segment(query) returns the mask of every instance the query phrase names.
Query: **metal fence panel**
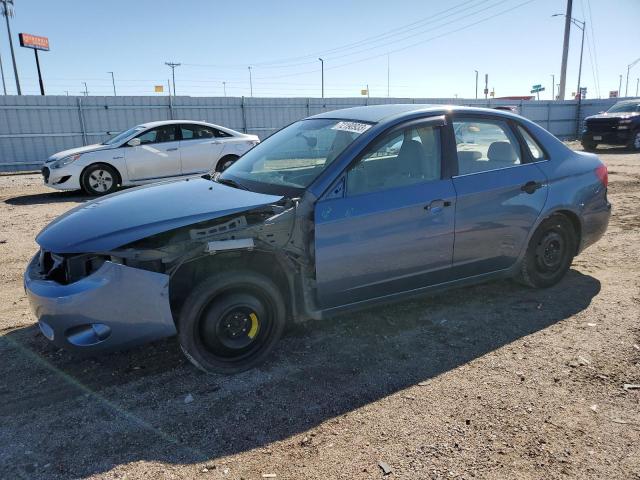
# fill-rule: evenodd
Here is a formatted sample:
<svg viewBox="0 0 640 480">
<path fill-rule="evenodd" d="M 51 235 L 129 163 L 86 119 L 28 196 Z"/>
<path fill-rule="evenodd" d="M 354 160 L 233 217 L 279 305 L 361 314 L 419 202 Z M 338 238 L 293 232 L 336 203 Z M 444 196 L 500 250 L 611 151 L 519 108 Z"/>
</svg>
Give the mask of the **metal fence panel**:
<svg viewBox="0 0 640 480">
<path fill-rule="evenodd" d="M 264 139 L 278 129 L 301 118 L 332 110 L 358 106 L 394 103 L 423 104 L 445 104 L 488 107 L 503 105 L 518 105 L 521 114 L 562 138 L 575 136 L 577 127 L 581 126 L 585 117 L 607 109 L 619 99 L 585 100 L 580 104 L 578 121 L 578 101 L 527 101 L 441 98 L 437 99 L 423 98 L 271 98 L 215 97 L 92 96 L 82 97 L 52 96 L 0 96 L 0 171 L 34 170 L 40 167 L 46 158 L 54 153 L 86 144 L 102 142 L 114 134 L 137 124 L 158 120 L 178 119 L 207 121 L 240 131 L 255 134 Z"/>
</svg>

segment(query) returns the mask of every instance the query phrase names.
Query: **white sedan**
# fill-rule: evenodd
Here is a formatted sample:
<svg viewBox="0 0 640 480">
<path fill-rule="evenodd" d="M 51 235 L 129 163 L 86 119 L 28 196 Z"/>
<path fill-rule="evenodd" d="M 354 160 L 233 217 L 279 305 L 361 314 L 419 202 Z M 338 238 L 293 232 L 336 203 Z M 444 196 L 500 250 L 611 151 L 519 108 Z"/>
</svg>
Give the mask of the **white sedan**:
<svg viewBox="0 0 640 480">
<path fill-rule="evenodd" d="M 201 175 L 208 172 L 224 170 L 248 150 L 260 142 L 257 136 L 245 134 L 209 123 L 183 120 L 173 120 L 145 123 L 123 132 L 103 143 L 62 151 L 51 156 L 42 168 L 45 185 L 60 190 L 82 190 L 91 195 L 102 195 L 112 193 L 120 186 L 140 185 L 170 179 Z"/>
</svg>

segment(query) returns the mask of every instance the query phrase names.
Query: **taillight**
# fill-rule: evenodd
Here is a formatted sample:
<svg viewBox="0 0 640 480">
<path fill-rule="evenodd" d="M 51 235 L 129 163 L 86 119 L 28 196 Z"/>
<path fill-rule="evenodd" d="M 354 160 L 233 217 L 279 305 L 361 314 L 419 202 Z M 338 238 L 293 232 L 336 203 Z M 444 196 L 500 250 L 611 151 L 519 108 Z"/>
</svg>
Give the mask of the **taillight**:
<svg viewBox="0 0 640 480">
<path fill-rule="evenodd" d="M 601 164 L 595 169 L 595 173 L 598 178 L 602 184 L 605 188 L 608 186 L 608 170 L 606 166 L 607 165 Z"/>
</svg>

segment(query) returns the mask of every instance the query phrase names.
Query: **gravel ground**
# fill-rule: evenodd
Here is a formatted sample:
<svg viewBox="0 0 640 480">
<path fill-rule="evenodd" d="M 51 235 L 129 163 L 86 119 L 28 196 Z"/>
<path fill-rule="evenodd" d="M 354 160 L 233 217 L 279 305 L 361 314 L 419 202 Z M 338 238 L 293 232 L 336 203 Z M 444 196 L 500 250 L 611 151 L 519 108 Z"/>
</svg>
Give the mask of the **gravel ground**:
<svg viewBox="0 0 640 480">
<path fill-rule="evenodd" d="M 640 390 L 624 390 L 623 384 L 640 384 L 640 265 L 637 258 L 640 239 L 640 155 L 612 149 L 600 152 L 610 171 L 610 199 L 615 207 L 607 236 L 577 258 L 567 277 L 553 289 L 533 291 L 505 280 L 293 328 L 267 366 L 232 377 L 203 375 L 184 360 L 174 338 L 135 350 L 91 359 L 78 359 L 49 345 L 37 330 L 21 285 L 22 271 L 36 248 L 34 235 L 56 216 L 87 199 L 74 194 L 53 193 L 42 186 L 38 175 L 0 176 L 0 478 L 46 478 L 359 479 L 382 478 L 381 460 L 392 470 L 385 478 L 640 479 Z"/>
</svg>

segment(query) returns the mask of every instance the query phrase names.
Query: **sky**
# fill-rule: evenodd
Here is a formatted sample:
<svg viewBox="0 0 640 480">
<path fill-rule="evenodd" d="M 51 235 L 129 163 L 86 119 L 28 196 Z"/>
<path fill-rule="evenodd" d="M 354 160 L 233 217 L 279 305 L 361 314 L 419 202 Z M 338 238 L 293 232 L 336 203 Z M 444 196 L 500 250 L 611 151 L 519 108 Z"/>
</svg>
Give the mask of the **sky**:
<svg viewBox="0 0 640 480">
<path fill-rule="evenodd" d="M 47 95 L 82 95 L 85 81 L 89 95 L 113 95 L 110 71 L 114 72 L 117 95 L 166 95 L 171 71 L 164 62 L 182 63 L 175 70 L 177 95 L 212 96 L 226 96 L 250 96 L 249 65 L 255 97 L 321 97 L 321 56 L 324 60 L 325 97 L 358 97 L 368 84 L 371 97 L 475 98 L 475 69 L 479 72 L 478 96 L 483 97 L 484 75 L 489 74 L 489 87 L 497 96 L 528 95 L 534 83 L 545 86 L 540 99 L 552 99 L 552 74 L 559 84 L 564 18 L 551 15 L 565 12 L 567 0 L 350 0 L 294 1 L 116 0 L 103 1 L 87 0 L 15 0 L 15 16 L 10 20 L 23 94 L 39 94 L 33 50 L 18 46 L 19 31 L 49 37 L 51 50 L 39 54 Z M 608 97 L 611 90 L 618 90 L 621 73 L 623 95 L 628 65 L 640 57 L 640 0 L 573 0 L 573 18 L 587 21 L 581 85 L 587 87 L 587 98 Z M 567 97 L 577 88 L 581 30 L 572 26 L 567 77 Z M 6 28 L 0 23 L 0 51 L 9 95 L 16 92 Z M 635 95 L 640 61 L 630 71 L 629 96 Z M 154 93 L 154 85 L 164 85 L 164 93 Z"/>
</svg>

